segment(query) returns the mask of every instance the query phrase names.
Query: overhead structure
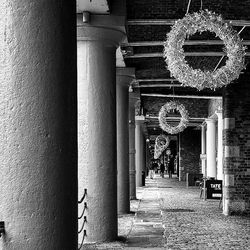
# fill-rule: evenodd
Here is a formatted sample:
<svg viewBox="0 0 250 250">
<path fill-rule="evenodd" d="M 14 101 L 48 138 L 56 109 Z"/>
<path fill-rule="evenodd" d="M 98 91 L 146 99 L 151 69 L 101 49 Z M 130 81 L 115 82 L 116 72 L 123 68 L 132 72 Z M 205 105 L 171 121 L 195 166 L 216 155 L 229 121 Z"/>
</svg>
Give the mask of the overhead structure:
<svg viewBox="0 0 250 250">
<path fill-rule="evenodd" d="M 215 89 L 226 85 L 239 77 L 240 73 L 244 68 L 244 60 L 245 48 L 242 43 L 239 36 L 231 27 L 231 26 L 223 21 L 221 16 L 215 14 L 207 10 L 190 14 L 186 14 L 184 18 L 176 21 L 171 30 L 167 35 L 167 40 L 164 44 L 164 57 L 171 74 L 185 86 L 195 87 L 199 90 L 206 88 Z M 226 54 L 228 58 L 224 66 L 220 68 L 215 67 L 213 71 L 208 70 L 194 69 L 187 64 L 185 57 L 183 46 L 186 38 L 193 35 L 198 32 L 201 33 L 205 31 L 212 32 L 224 42 Z"/>
</svg>

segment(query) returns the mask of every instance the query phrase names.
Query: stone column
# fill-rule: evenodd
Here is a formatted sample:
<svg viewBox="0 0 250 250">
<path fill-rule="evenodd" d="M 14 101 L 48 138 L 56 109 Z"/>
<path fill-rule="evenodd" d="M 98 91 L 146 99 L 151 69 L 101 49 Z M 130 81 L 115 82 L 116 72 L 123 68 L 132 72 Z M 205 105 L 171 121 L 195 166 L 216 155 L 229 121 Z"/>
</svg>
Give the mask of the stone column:
<svg viewBox="0 0 250 250">
<path fill-rule="evenodd" d="M 130 184 L 130 199 L 136 199 L 136 175 L 135 152 L 136 154 L 135 145 L 135 104 L 138 100 L 139 99 L 132 94 L 134 93 L 130 93 L 129 96 L 129 164 Z"/>
<path fill-rule="evenodd" d="M 181 133 L 179 133 L 178 136 L 178 145 L 179 151 L 178 149 L 179 158 L 178 156 L 179 164 L 179 181 L 183 181 L 183 177 L 182 172 L 184 171 L 184 167 L 182 163 L 182 157 L 181 150 L 182 152 L 181 141 Z"/>
<path fill-rule="evenodd" d="M 237 81 L 237 84 L 231 84 L 223 90 L 223 152 L 224 152 L 223 159 L 223 174 L 224 178 L 223 183 L 223 213 L 226 215 L 243 215 L 250 216 L 250 198 L 249 194 L 250 186 L 250 161 L 249 157 L 250 147 L 250 139 L 249 141 L 250 132 L 249 127 L 250 119 L 249 115 L 250 111 L 249 99 L 250 93 L 250 87 L 249 83 L 250 75 L 249 64 L 247 68 Z"/>
<path fill-rule="evenodd" d="M 140 132 L 142 132 L 141 137 L 141 149 L 142 151 L 141 156 L 142 172 L 141 170 L 142 186 L 146 185 L 144 183 L 144 181 L 143 179 L 145 178 L 146 170 L 146 141 L 143 134 L 143 131 Z"/>
<path fill-rule="evenodd" d="M 216 114 L 218 118 L 218 138 L 217 155 L 217 179 L 219 180 L 223 180 L 223 125 L 222 110 L 220 110 L 216 112 Z"/>
<path fill-rule="evenodd" d="M 120 31 L 106 27 L 95 27 L 88 24 L 79 23 L 77 27 L 78 49 L 78 112 L 79 122 L 78 121 L 79 132 L 79 198 L 85 187 L 87 190 L 87 203 L 88 207 L 86 215 L 87 221 L 85 228 L 87 232 L 86 242 L 92 242 L 111 241 L 117 238 L 117 163 L 116 150 L 117 150 L 116 137 L 116 49 L 124 34 Z"/>
<path fill-rule="evenodd" d="M 201 158 L 202 172 L 203 176 L 206 176 L 206 128 L 204 124 L 201 127 Z"/>
<path fill-rule="evenodd" d="M 5 222 L 5 234 L 0 239 L 0 249 L 17 249 L 24 250 L 47 249 L 77 250 L 77 120 L 76 95 L 77 91 L 76 54 L 76 34 L 75 11 L 76 7 L 74 1 L 52 1 L 30 0 L 27 5 L 27 0 L 10 1 L 1 1 L 0 8 L 0 108 L 0 160 L 1 164 L 0 193 L 0 220 Z"/>
<path fill-rule="evenodd" d="M 143 146 L 142 139 L 143 135 L 142 128 L 141 126 L 142 122 L 141 120 L 136 120 L 135 137 L 136 158 L 136 187 L 141 187 L 142 185 L 142 178 L 143 164 L 142 160 L 143 154 Z"/>
<path fill-rule="evenodd" d="M 130 209 L 130 203 L 129 180 L 129 100 L 128 96 L 129 96 L 128 88 L 130 83 L 134 78 L 134 68 L 117 68 L 116 71 L 116 80 L 117 78 L 116 87 L 117 119 L 117 171 L 118 175 L 117 182 L 118 209 L 118 214 L 129 213 Z"/>
<path fill-rule="evenodd" d="M 145 174 L 145 178 L 147 176 L 150 163 L 150 147 L 149 149 L 150 144 L 150 140 L 148 137 L 146 140 L 146 168 L 145 172 L 146 170 Z"/>
<path fill-rule="evenodd" d="M 207 165 L 207 175 L 208 179 L 210 177 L 216 178 L 217 177 L 216 170 L 216 120 L 210 118 L 205 120 L 207 125 L 206 140 L 206 147 Z"/>
</svg>

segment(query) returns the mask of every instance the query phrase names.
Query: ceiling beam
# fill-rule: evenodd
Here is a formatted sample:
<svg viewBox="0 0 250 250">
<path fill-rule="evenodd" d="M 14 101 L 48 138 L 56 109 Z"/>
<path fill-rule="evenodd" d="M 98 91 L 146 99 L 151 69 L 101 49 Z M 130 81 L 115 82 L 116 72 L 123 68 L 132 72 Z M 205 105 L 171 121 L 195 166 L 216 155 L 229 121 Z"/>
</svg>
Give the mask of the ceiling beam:
<svg viewBox="0 0 250 250">
<path fill-rule="evenodd" d="M 146 78 L 144 79 L 136 79 L 136 82 L 140 82 L 138 83 L 143 82 L 163 82 L 161 81 L 168 82 L 173 82 L 178 80 L 171 78 L 158 78 L 152 79 L 154 78 L 150 79 L 152 78 Z"/>
<path fill-rule="evenodd" d="M 165 94 L 155 94 L 151 93 L 147 94 L 141 93 L 141 96 L 154 97 L 171 98 L 182 98 L 199 99 L 217 99 L 221 100 L 223 98 L 220 96 L 212 96 L 196 95 L 181 95 Z"/>
<path fill-rule="evenodd" d="M 146 78 L 148 79 L 136 79 L 135 84 L 132 85 L 133 88 L 143 88 L 160 87 L 170 87 L 168 88 L 175 87 L 183 87 L 181 83 L 179 83 L 176 79 L 168 78 L 160 78 L 152 79 Z M 169 83 L 158 83 L 154 84 L 151 82 L 171 82 Z M 150 84 L 141 84 L 141 82 L 150 82 Z M 173 83 L 176 82 L 178 83 Z"/>
<path fill-rule="evenodd" d="M 124 43 L 120 45 L 123 47 L 138 47 L 145 46 L 143 47 L 152 46 L 163 46 L 164 42 L 165 41 L 139 41 L 137 42 Z M 195 45 L 193 46 L 200 45 L 224 45 L 224 42 L 221 40 L 185 40 L 184 46 L 185 45 Z M 250 40 L 244 40 L 242 41 L 243 45 L 250 45 Z"/>
<path fill-rule="evenodd" d="M 185 56 L 195 57 L 199 56 L 208 57 L 219 57 L 227 55 L 223 52 L 215 52 L 209 51 L 207 52 L 184 52 Z M 140 53 L 132 55 L 124 55 L 124 58 L 148 58 L 159 57 L 163 57 L 163 53 L 161 52 L 158 52 L 154 53 Z M 246 52 L 245 56 L 250 56 L 250 52 Z"/>
<path fill-rule="evenodd" d="M 201 117 L 203 118 L 197 117 L 189 117 L 189 121 L 191 121 L 196 122 L 194 121 L 200 122 L 205 120 L 206 119 L 208 118 L 205 118 Z M 151 115 L 147 116 L 147 114 L 145 118 L 147 119 L 158 120 L 158 116 L 149 116 Z M 166 120 L 179 120 L 182 118 L 180 117 L 166 117 Z M 149 127 L 154 125 L 148 125 Z"/>
<path fill-rule="evenodd" d="M 152 134 L 152 130 L 157 133 L 158 132 L 163 130 L 159 127 L 159 121 L 155 119 L 148 119 L 148 120 L 150 123 L 146 125 L 148 129 L 149 134 L 153 135 Z M 201 125 L 204 121 L 205 117 L 203 120 L 189 120 L 188 127 L 192 126 L 196 126 Z M 171 120 L 169 118 L 168 122 L 171 123 L 179 122 L 180 120 L 181 119 Z M 151 134 L 150 132 L 151 130 Z"/>
<path fill-rule="evenodd" d="M 127 24 L 130 25 L 173 25 L 177 19 L 129 19 L 131 20 L 127 20 Z M 245 26 L 249 27 L 250 25 L 250 20 L 224 20 L 224 21 L 229 23 L 234 26 Z"/>
<path fill-rule="evenodd" d="M 158 84 L 143 84 L 132 86 L 134 88 L 144 88 L 159 87 L 167 87 L 171 88 L 172 87 L 184 87 L 180 84 L 167 84 L 162 83 Z"/>
</svg>

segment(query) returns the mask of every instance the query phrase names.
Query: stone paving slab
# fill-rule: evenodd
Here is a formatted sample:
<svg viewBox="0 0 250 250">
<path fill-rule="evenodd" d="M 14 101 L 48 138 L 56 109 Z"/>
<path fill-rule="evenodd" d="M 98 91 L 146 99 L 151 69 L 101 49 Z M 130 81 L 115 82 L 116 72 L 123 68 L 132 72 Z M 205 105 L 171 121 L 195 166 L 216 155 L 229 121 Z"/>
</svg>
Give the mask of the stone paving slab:
<svg viewBox="0 0 250 250">
<path fill-rule="evenodd" d="M 131 214 L 119 216 L 119 234 L 124 240 L 110 243 L 86 245 L 81 249 L 89 249 L 102 250 L 106 249 L 123 250 L 141 250 L 145 249 L 160 250 L 250 250 L 250 218 L 241 216 L 231 216 L 227 217 L 222 214 L 222 210 L 218 207 L 219 200 L 204 200 L 199 198 L 199 187 L 192 187 L 186 188 L 186 182 L 180 182 L 175 178 L 171 179 L 165 178 L 163 179 L 156 175 L 156 178 L 146 180 L 146 187 L 138 188 L 137 196 L 137 200 L 131 201 Z"/>
<path fill-rule="evenodd" d="M 222 214 L 222 210 L 218 207 L 219 201 L 217 200 L 205 200 L 199 199 L 199 188 L 183 188 L 177 180 L 164 180 L 174 187 L 170 190 L 161 190 L 160 194 L 162 210 L 162 216 L 164 227 L 165 249 L 212 249 L 228 250 L 235 249 L 250 249 L 250 218 L 237 216 L 226 217 Z M 158 185 L 162 180 L 158 179 Z"/>
</svg>

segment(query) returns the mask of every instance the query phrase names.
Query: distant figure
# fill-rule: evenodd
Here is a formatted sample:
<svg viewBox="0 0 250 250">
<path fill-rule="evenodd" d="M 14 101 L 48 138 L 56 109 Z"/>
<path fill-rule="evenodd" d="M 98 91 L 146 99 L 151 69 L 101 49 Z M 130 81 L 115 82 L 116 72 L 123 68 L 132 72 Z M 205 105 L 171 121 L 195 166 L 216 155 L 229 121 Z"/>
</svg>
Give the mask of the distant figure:
<svg viewBox="0 0 250 250">
<path fill-rule="evenodd" d="M 161 162 L 160 167 L 160 174 L 163 179 L 164 177 L 164 175 L 165 167 L 163 163 L 164 162 Z"/>
<path fill-rule="evenodd" d="M 153 179 L 155 174 L 155 170 L 156 170 L 158 166 L 156 162 L 154 160 L 151 165 L 150 163 L 149 170 L 149 176 L 152 180 Z"/>
<path fill-rule="evenodd" d="M 170 178 L 172 178 L 172 175 L 174 171 L 174 163 L 175 157 L 171 154 L 169 157 L 168 169 L 169 177 Z"/>
</svg>

